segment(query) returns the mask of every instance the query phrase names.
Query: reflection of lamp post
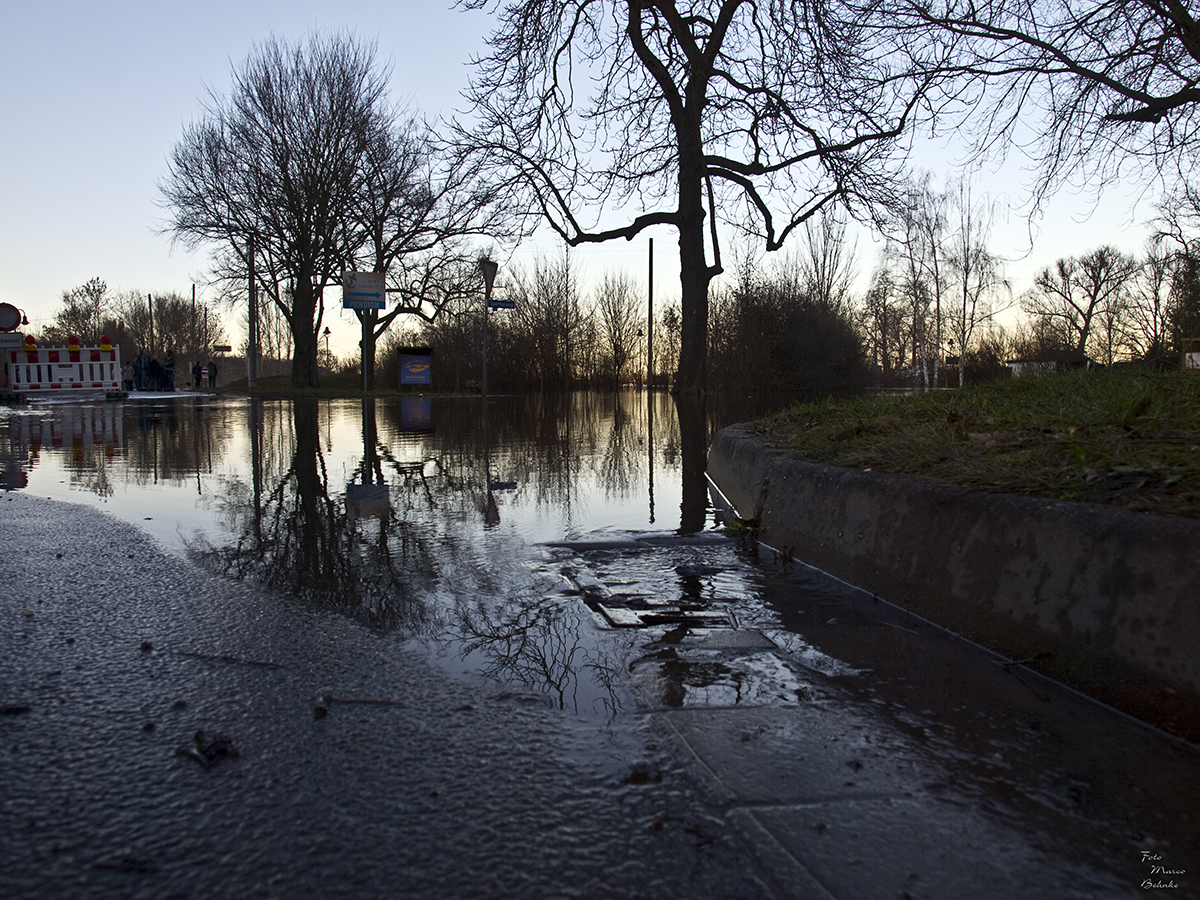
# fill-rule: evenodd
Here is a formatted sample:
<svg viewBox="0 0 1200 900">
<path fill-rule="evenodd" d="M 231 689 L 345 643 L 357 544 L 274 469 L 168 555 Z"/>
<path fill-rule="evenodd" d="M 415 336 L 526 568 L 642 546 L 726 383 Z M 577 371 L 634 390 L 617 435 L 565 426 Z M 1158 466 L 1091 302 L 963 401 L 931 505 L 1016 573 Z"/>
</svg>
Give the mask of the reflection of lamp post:
<svg viewBox="0 0 1200 900">
<path fill-rule="evenodd" d="M 643 330 L 639 328 L 637 335 L 640 344 L 642 338 L 646 335 Z M 636 380 L 640 388 L 641 378 L 640 366 L 637 371 Z M 647 387 L 649 387 L 649 382 L 648 369 L 647 372 Z"/>
<path fill-rule="evenodd" d="M 480 264 L 485 284 L 485 299 L 483 345 L 483 356 L 482 393 L 485 403 L 488 394 L 487 381 L 487 355 L 488 333 L 488 311 L 491 304 L 491 295 L 494 282 L 498 269 L 498 263 L 485 258 L 480 260 Z"/>
<path fill-rule="evenodd" d="M 328 326 L 326 326 L 323 331 L 323 335 L 326 345 L 326 364 L 327 368 L 331 368 L 330 361 L 330 351 L 329 342 L 331 333 Z"/>
</svg>

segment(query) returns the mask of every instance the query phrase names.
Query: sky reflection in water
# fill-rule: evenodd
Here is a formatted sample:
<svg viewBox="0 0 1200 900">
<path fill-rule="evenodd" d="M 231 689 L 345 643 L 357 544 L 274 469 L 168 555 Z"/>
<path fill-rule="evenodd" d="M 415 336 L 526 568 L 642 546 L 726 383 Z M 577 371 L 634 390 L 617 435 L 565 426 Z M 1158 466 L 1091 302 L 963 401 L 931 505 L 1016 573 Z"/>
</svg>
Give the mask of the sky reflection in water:
<svg viewBox="0 0 1200 900">
<path fill-rule="evenodd" d="M 478 398 L 408 398 L 375 402 L 373 418 L 360 400 L 301 403 L 200 398 L 44 404 L 0 415 L 0 461 L 6 486 L 57 499 L 89 503 L 149 529 L 173 552 L 185 551 L 197 534 L 227 531 L 216 499 L 234 485 L 281 477 L 294 467 L 296 452 L 314 456 L 327 499 L 344 503 L 348 486 L 383 478 L 389 485 L 394 510 L 419 515 L 437 509 L 472 521 L 468 510 L 479 505 L 479 525 L 486 525 L 486 482 L 490 482 L 501 529 L 531 543 L 572 538 L 601 529 L 677 529 L 680 525 L 682 446 L 675 404 L 666 395 L 625 394 L 576 394 L 569 397 L 497 397 L 488 403 L 487 431 Z M 720 425 L 738 418 L 736 401 L 728 412 L 709 414 Z M 425 497 L 407 496 L 418 483 Z"/>
<path fill-rule="evenodd" d="M 751 414 L 737 399 L 706 415 L 698 406 L 680 411 L 670 396 L 629 393 L 494 398 L 485 409 L 478 398 L 409 398 L 374 401 L 270 401 L 197 397 L 43 404 L 0 416 L 0 461 L 5 485 L 41 496 L 93 505 L 148 530 L 171 551 L 187 555 L 213 570 L 337 610 L 374 628 L 433 642 L 454 665 L 538 690 L 563 707 L 619 705 L 611 683 L 622 648 L 600 639 L 561 573 L 561 558 L 547 543 L 656 532 L 695 532 L 713 527 L 703 480 L 704 459 L 712 428 Z"/>
</svg>

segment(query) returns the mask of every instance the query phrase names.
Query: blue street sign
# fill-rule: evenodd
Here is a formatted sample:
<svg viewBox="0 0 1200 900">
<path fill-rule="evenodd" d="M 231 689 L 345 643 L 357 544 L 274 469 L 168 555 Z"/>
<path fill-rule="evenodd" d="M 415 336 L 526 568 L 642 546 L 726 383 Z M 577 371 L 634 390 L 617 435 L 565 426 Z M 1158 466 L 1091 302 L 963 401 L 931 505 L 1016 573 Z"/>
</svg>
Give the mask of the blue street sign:
<svg viewBox="0 0 1200 900">
<path fill-rule="evenodd" d="M 348 271 L 343 274 L 342 282 L 343 292 L 343 308 L 359 310 L 384 309 L 386 304 L 385 273 L 368 273 Z"/>
<path fill-rule="evenodd" d="M 515 300 L 491 300 L 488 305 L 490 309 L 515 309 Z"/>
</svg>

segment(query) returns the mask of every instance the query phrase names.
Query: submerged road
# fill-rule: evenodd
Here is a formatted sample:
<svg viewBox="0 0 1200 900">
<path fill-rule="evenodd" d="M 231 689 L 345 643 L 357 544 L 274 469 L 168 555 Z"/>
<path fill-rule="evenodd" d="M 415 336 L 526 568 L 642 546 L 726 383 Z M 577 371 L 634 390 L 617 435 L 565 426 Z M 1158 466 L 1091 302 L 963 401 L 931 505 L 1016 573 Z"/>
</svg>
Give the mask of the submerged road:
<svg viewBox="0 0 1200 900">
<path fill-rule="evenodd" d="M 613 696 L 637 697 L 613 717 L 579 716 L 547 704 L 545 685 L 497 685 L 451 673 L 419 647 L 345 617 L 215 576 L 163 551 L 137 529 L 90 510 L 16 494 L 1 496 L 0 775 L 0 897 L 677 897 L 946 898 L 1200 896 L 1200 758 L 1195 747 L 1163 735 L 842 584 L 719 536 L 621 535 L 547 546 L 536 564 L 552 591 L 539 609 L 579 609 L 617 666 L 599 666 L 597 652 L 570 655 L 581 669 L 592 667 Z M 514 659 L 475 651 L 470 666 L 529 675 Z"/>
</svg>

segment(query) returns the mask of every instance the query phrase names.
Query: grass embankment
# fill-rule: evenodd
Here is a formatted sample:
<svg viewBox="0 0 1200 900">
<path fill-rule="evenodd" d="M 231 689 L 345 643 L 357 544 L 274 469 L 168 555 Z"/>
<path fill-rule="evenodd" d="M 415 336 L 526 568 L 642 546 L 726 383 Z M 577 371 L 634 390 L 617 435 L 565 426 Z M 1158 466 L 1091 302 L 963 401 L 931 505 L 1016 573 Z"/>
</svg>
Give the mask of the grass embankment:
<svg viewBox="0 0 1200 900">
<path fill-rule="evenodd" d="M 1109 370 L 1020 378 L 924 394 L 884 395 L 798 405 L 756 423 L 769 439 L 802 458 L 825 464 L 916 476 L 955 485 L 1200 518 L 1200 373 Z"/>
</svg>

